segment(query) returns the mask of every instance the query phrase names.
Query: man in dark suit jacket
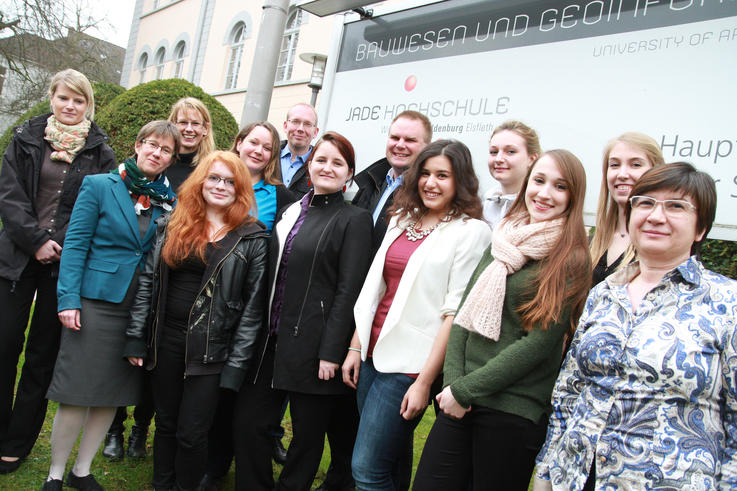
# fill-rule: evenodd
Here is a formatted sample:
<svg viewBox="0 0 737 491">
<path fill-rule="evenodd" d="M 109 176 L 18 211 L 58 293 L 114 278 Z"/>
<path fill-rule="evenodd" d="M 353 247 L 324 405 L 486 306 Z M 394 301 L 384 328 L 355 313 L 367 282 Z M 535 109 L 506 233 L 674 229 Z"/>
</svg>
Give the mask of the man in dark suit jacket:
<svg viewBox="0 0 737 491">
<path fill-rule="evenodd" d="M 385 157 L 376 162 L 355 176 L 355 181 L 359 188 L 352 202 L 355 205 L 368 210 L 373 214 L 374 226 L 374 232 L 372 238 L 372 253 L 376 252 L 382 241 L 387 228 L 386 212 L 393 202 L 393 195 L 402 183 L 402 173 L 414 163 L 418 154 L 432 140 L 432 126 L 426 115 L 416 111 L 408 110 L 397 115 L 390 125 Z"/>
<path fill-rule="evenodd" d="M 317 126 L 317 115 L 313 107 L 307 104 L 301 103 L 290 107 L 283 127 L 288 139 L 282 141 L 280 158 L 279 177 L 288 189 L 300 197 L 307 193 L 310 188 L 306 162 L 312 150 L 311 142 L 316 136 L 319 130 Z"/>
</svg>

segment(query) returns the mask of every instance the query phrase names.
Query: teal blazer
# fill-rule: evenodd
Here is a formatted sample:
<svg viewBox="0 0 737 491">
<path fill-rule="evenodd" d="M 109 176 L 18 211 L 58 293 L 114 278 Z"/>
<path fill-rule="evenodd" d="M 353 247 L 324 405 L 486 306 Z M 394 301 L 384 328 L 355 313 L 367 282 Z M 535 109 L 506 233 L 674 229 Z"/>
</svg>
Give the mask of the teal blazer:
<svg viewBox="0 0 737 491">
<path fill-rule="evenodd" d="M 137 218 L 129 192 L 118 174 L 99 174 L 85 177 L 72 212 L 62 251 L 57 289 L 58 311 L 81 308 L 81 297 L 115 303 L 122 302 L 133 278 L 136 267 L 142 268 L 148 251 L 152 246 L 156 226 L 155 219 L 162 214 L 162 208 L 153 205 L 152 217 L 145 236 L 141 238 Z"/>
</svg>

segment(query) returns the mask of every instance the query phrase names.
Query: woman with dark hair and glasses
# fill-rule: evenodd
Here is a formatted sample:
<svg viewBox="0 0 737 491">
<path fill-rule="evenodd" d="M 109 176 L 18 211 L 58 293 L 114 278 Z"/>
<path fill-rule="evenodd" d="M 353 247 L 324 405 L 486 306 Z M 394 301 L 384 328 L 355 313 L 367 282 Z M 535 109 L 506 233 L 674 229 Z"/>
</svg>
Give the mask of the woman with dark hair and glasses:
<svg viewBox="0 0 737 491">
<path fill-rule="evenodd" d="M 634 185 L 625 212 L 629 235 L 639 260 L 608 277 L 591 291 L 553 393 L 553 407 L 546 443 L 538 456 L 536 489 L 736 489 L 737 483 L 737 282 L 705 269 L 697 254 L 714 221 L 717 199 L 715 184 L 709 175 L 682 161 L 655 167 L 644 173 Z"/>
<path fill-rule="evenodd" d="M 307 163 L 313 189 L 300 200 L 284 209 L 276 220 L 270 245 L 269 268 L 269 306 L 268 325 L 259 350 L 260 361 L 253 369 L 254 384 L 244 384 L 237 398 L 234 424 L 237 490 L 273 490 L 271 459 L 273 442 L 271 428 L 279 423 L 285 392 L 289 396 L 293 436 L 284 466 L 276 490 L 309 490 L 319 466 L 328 425 L 339 413 L 356 412 L 354 395 L 340 380 L 340 364 L 344 361 L 353 329 L 352 310 L 368 266 L 371 245 L 372 219 L 368 212 L 345 202 L 343 192 L 355 171 L 354 147 L 339 133 L 326 132 L 316 144 Z M 356 432 L 355 420 L 347 422 L 340 439 L 333 441 L 333 464 L 348 467 Z M 344 462 L 336 462 L 335 455 L 347 456 Z"/>
<path fill-rule="evenodd" d="M 61 258 L 57 295 L 59 318 L 63 326 L 61 344 L 47 398 L 59 402 L 51 437 L 51 464 L 45 490 L 60 490 L 67 460 L 80 432 L 84 428 L 75 465 L 68 473 L 67 485 L 79 489 L 102 489 L 90 472 L 90 464 L 112 421 L 117 407 L 136 404 L 141 396 L 143 370 L 124 358 L 129 309 L 137 288 L 137 278 L 154 239 L 156 218 L 173 208 L 176 198 L 164 173 L 179 151 L 180 135 L 174 124 L 164 121 L 155 121 L 145 125 L 137 135 L 134 156 L 126 160 L 110 173 L 85 177 L 72 213 Z"/>
<path fill-rule="evenodd" d="M 437 140 L 423 149 L 412 166 L 406 172 L 403 187 L 398 190 L 391 210 L 392 217 L 382 243 L 375 256 L 354 309 L 356 329 L 342 368 L 344 383 L 357 390 L 360 423 L 352 460 L 353 477 L 359 490 L 399 489 L 401 478 L 398 464 L 410 447 L 414 431 L 432 396 L 431 387 L 441 371 L 450 327 L 469 278 L 490 240 L 492 230 L 481 219 L 482 205 L 478 195 L 478 183 L 468 148 L 461 142 L 453 140 Z"/>
</svg>

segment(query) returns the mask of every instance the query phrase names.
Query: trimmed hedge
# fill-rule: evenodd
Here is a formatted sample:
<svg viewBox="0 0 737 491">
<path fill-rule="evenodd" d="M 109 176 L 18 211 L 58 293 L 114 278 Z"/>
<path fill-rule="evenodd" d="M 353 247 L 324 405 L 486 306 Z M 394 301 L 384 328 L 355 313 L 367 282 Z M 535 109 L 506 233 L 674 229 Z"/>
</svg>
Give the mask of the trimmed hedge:
<svg viewBox="0 0 737 491">
<path fill-rule="evenodd" d="M 15 127 L 36 116 L 50 112 L 50 100 L 46 98 L 36 104 L 23 114 L 4 132 L 0 138 L 0 155 L 2 155 L 12 139 L 13 131 Z M 122 86 L 101 82 L 92 82 L 95 101 L 95 110 L 97 114 L 113 99 L 125 91 Z"/>
<path fill-rule="evenodd" d="M 701 254 L 703 263 L 705 267 L 733 279 L 737 279 L 737 242 L 720 240 L 706 239 L 702 245 L 702 249 Z"/>
<path fill-rule="evenodd" d="M 228 149 L 239 129 L 236 121 L 233 116 L 221 103 L 198 87 L 183 79 L 169 79 L 149 82 L 132 88 L 114 99 L 96 116 L 96 122 L 110 137 L 110 143 L 118 160 L 121 161 L 132 154 L 135 138 L 141 127 L 152 120 L 167 119 L 172 105 L 180 98 L 189 96 L 198 98 L 206 105 L 211 114 L 216 145 L 218 149 Z"/>
</svg>

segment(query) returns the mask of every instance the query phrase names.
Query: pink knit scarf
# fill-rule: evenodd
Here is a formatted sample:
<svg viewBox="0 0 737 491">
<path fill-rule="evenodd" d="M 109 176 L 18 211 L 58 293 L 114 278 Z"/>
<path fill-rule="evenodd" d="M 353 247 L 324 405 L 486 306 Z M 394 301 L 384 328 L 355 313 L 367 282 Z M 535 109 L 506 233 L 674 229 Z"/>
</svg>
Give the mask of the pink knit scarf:
<svg viewBox="0 0 737 491">
<path fill-rule="evenodd" d="M 506 276 L 517 271 L 530 259 L 539 260 L 547 257 L 561 234 L 565 220 L 562 218 L 529 224 L 529 218 L 523 220 L 515 219 L 504 220 L 496 229 L 492 239 L 491 252 L 494 259 L 480 275 L 455 318 L 454 323 L 495 341 L 499 339 L 501 324 L 501 318 L 506 289 Z"/>
</svg>

